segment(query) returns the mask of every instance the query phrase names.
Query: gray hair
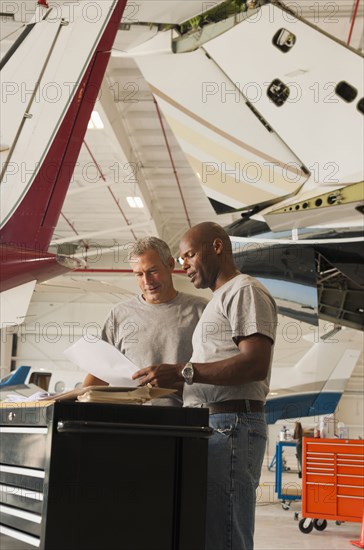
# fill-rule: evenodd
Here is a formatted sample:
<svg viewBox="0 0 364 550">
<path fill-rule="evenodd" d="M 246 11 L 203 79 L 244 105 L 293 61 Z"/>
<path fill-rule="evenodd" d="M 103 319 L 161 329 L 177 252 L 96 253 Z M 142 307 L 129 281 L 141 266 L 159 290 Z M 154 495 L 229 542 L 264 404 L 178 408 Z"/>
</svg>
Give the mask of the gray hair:
<svg viewBox="0 0 364 550">
<path fill-rule="evenodd" d="M 159 255 L 163 264 L 168 267 L 168 260 L 172 255 L 168 244 L 164 241 L 156 237 L 149 236 L 137 240 L 132 246 L 128 253 L 128 261 L 130 262 L 134 257 L 138 257 L 142 255 L 149 250 L 155 250 Z"/>
</svg>

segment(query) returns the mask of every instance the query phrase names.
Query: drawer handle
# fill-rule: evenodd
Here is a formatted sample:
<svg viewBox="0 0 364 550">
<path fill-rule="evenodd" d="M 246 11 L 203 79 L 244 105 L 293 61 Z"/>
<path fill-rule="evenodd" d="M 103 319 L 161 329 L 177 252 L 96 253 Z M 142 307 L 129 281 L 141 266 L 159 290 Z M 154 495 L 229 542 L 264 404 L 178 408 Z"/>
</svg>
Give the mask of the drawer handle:
<svg viewBox="0 0 364 550">
<path fill-rule="evenodd" d="M 207 438 L 211 436 L 213 431 L 211 427 L 205 426 L 200 427 L 194 426 L 180 426 L 150 425 L 141 424 L 119 423 L 91 421 L 58 421 L 57 428 L 58 433 L 77 433 L 100 434 L 111 434 L 115 435 L 124 434 L 140 434 L 154 436 L 175 436 L 184 437 Z"/>
</svg>

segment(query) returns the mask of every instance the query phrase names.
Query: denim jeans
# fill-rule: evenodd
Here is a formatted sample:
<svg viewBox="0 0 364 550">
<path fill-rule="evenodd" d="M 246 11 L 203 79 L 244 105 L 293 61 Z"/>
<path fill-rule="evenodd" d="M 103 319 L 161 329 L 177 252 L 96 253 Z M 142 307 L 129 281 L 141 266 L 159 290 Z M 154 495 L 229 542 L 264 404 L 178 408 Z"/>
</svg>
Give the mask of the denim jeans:
<svg viewBox="0 0 364 550">
<path fill-rule="evenodd" d="M 215 430 L 209 441 L 207 514 L 206 529 L 206 550 L 252 550 L 254 545 L 253 541 L 255 518 L 256 492 L 259 482 L 265 450 L 267 435 L 267 431 L 264 413 L 253 413 L 227 413 L 210 415 L 210 426 Z"/>
</svg>

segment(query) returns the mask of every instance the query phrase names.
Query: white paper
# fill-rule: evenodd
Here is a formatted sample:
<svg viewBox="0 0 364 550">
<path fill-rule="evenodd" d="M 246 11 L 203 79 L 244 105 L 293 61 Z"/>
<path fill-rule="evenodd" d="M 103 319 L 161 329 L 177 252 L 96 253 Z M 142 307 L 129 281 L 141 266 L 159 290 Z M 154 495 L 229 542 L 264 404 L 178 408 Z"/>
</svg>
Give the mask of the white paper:
<svg viewBox="0 0 364 550">
<path fill-rule="evenodd" d="M 38 391 L 28 397 L 23 396 L 19 394 L 11 393 L 7 394 L 6 398 L 2 401 L 5 402 L 11 403 L 14 402 L 30 402 L 47 399 L 52 399 L 51 394 L 45 391 Z"/>
<path fill-rule="evenodd" d="M 131 376 L 140 369 L 123 354 L 113 346 L 103 340 L 87 341 L 83 338 L 81 338 L 63 352 L 66 357 L 72 362 L 76 364 L 83 370 L 107 382 L 111 385 L 129 387 L 135 387 L 139 384 L 139 380 L 132 380 Z"/>
</svg>

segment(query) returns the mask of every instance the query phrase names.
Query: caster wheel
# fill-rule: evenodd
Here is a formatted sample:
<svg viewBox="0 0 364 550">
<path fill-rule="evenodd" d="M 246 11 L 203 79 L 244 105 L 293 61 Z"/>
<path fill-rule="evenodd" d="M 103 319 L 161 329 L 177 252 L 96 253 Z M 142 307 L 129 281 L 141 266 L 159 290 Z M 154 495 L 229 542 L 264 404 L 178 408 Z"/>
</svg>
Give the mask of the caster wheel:
<svg viewBox="0 0 364 550">
<path fill-rule="evenodd" d="M 324 519 L 314 519 L 313 521 L 313 525 L 315 529 L 319 531 L 323 531 L 327 526 L 327 521 Z"/>
<path fill-rule="evenodd" d="M 284 500 L 282 503 L 282 506 L 283 510 L 287 510 L 286 511 L 290 509 L 290 503 L 286 503 Z"/>
<path fill-rule="evenodd" d="M 340 525 L 343 523 L 340 521 L 335 521 L 335 524 L 339 526 Z"/>
<path fill-rule="evenodd" d="M 299 521 L 299 514 L 300 513 L 296 512 L 294 514 L 294 519 L 295 521 Z"/>
<path fill-rule="evenodd" d="M 299 522 L 299 528 L 302 533 L 307 534 L 313 531 L 313 521 L 308 518 L 302 518 Z"/>
</svg>

